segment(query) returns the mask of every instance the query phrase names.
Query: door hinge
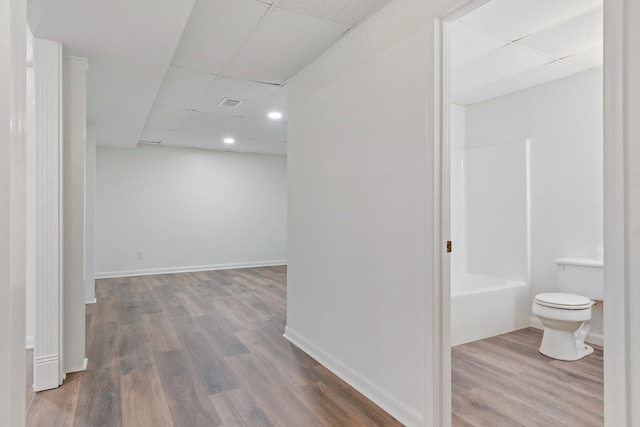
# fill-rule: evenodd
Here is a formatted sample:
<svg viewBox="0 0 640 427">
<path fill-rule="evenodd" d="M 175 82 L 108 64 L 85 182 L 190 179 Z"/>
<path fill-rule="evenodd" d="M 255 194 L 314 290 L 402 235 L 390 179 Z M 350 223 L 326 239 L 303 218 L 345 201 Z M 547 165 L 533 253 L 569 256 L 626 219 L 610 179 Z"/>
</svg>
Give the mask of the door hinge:
<svg viewBox="0 0 640 427">
<path fill-rule="evenodd" d="M 446 244 L 446 251 L 447 253 L 451 253 L 452 251 L 452 241 L 448 240 Z"/>
</svg>

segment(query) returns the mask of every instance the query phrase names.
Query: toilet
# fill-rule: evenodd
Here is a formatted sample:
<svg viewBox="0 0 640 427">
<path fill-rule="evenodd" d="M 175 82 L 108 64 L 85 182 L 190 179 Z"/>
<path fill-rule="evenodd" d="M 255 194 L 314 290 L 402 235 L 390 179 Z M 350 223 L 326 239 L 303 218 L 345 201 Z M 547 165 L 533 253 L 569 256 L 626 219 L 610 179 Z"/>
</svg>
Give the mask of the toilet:
<svg viewBox="0 0 640 427">
<path fill-rule="evenodd" d="M 602 260 L 568 257 L 556 259 L 557 273 L 557 281 L 560 292 L 548 293 L 542 293 L 535 296 L 532 308 L 532 312 L 537 316 L 545 327 L 539 351 L 550 358 L 567 361 L 576 361 L 594 352 L 593 348 L 585 344 L 584 340 L 590 332 L 590 324 L 592 307 L 596 301 L 603 301 L 604 293 L 603 264 Z"/>
</svg>

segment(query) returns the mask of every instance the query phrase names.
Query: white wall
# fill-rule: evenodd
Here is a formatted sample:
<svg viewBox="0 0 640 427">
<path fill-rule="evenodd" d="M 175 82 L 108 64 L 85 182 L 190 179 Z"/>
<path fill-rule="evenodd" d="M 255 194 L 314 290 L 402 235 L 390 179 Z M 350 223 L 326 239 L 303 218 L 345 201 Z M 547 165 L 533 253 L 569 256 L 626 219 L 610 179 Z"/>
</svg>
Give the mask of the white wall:
<svg viewBox="0 0 640 427">
<path fill-rule="evenodd" d="M 554 259 L 563 256 L 596 257 L 596 247 L 603 246 L 603 186 L 602 69 L 596 69 L 502 97 L 466 107 L 467 145 L 471 147 L 484 146 L 493 142 L 531 138 L 531 255 L 532 259 L 531 286 L 532 294 L 557 290 Z M 601 305 L 594 315 L 593 333 L 602 336 Z"/>
<path fill-rule="evenodd" d="M 0 343 L 0 426 L 24 427 L 25 403 L 24 387 L 25 339 L 26 225 L 26 168 L 24 126 L 25 122 L 26 32 L 26 2 L 22 0 L 0 0 L 0 149 Z"/>
<path fill-rule="evenodd" d="M 224 267 L 278 264 L 286 263 L 286 157 L 277 156 L 140 145 L 135 149 L 97 148 L 96 226 L 96 272 L 99 277 Z M 142 259 L 137 259 L 137 251 L 142 251 Z"/>
<path fill-rule="evenodd" d="M 312 221 L 315 226 L 318 216 L 302 205 L 307 201 L 325 215 L 330 206 L 341 205 L 342 216 L 335 214 L 331 227 L 322 219 L 322 229 L 327 234 L 313 233 L 313 246 L 292 235 L 290 243 L 290 279 L 289 321 L 291 326 L 299 324 L 320 349 L 333 350 L 337 348 L 336 341 L 344 347 L 335 354 L 341 361 L 349 359 L 364 373 L 365 380 L 380 384 L 383 377 L 396 374 L 403 378 L 407 369 L 419 376 L 415 363 L 409 362 L 400 367 L 387 363 L 391 359 L 395 362 L 402 358 L 379 358 L 371 362 L 371 354 L 364 355 L 363 348 L 371 349 L 371 335 L 362 324 L 368 322 L 374 315 L 370 296 L 365 296 L 367 304 L 351 304 L 354 310 L 351 316 L 345 316 L 346 309 L 342 308 L 337 316 L 332 315 L 338 303 L 330 301 L 346 299 L 345 305 L 360 299 L 365 287 L 361 282 L 370 280 L 369 269 L 375 269 L 374 291 L 379 288 L 380 277 L 389 277 L 396 272 L 394 263 L 381 263 L 376 251 L 384 251 L 388 244 L 377 240 L 378 245 L 361 248 L 351 240 L 348 248 L 338 247 L 336 256 L 331 254 L 334 243 L 343 231 L 351 237 L 350 226 L 355 225 L 357 232 L 363 227 L 352 218 L 357 215 L 382 228 L 388 222 L 377 218 L 370 218 L 370 213 L 363 214 L 364 209 L 346 204 L 345 190 L 335 190 L 337 180 L 345 187 L 352 189 L 362 180 L 360 169 L 369 170 L 369 158 L 384 145 L 378 134 L 384 126 L 403 132 L 399 138 L 386 138 L 387 142 L 395 144 L 401 151 L 411 144 L 402 136 L 410 130 L 425 129 L 428 160 L 432 158 L 432 92 L 423 86 L 433 81 L 433 36 L 432 19 L 437 15 L 434 10 L 426 10 L 434 3 L 396 0 L 384 9 L 372 20 L 344 39 L 300 75 L 305 78 L 298 83 L 292 82 L 290 127 L 291 139 L 289 163 L 291 178 L 304 178 L 296 186 L 292 185 L 290 230 L 310 231 L 304 221 Z M 621 172 L 632 185 L 621 190 L 626 200 L 624 211 L 630 221 L 620 226 L 629 245 L 621 252 L 624 257 L 623 267 L 627 265 L 622 282 L 615 285 L 617 295 L 624 286 L 628 296 L 627 303 L 630 308 L 640 304 L 640 287 L 631 286 L 630 279 L 640 277 L 640 232 L 640 187 L 640 166 L 638 121 L 626 119 L 625 150 L 636 155 L 627 157 L 627 169 Z M 605 7 L 615 10 L 624 4 L 627 28 L 625 32 L 625 44 L 617 44 L 629 60 L 625 64 L 626 80 L 619 75 L 613 75 L 612 84 L 620 86 L 625 97 L 624 111 L 616 111 L 616 120 L 640 116 L 640 39 L 638 35 L 640 18 L 640 4 L 627 0 L 606 0 Z M 607 323 L 613 331 L 626 325 L 628 333 L 617 336 L 619 355 L 608 356 L 607 369 L 609 373 L 628 372 L 629 392 L 619 388 L 619 382 L 607 385 L 607 389 L 637 400 L 640 393 L 640 370 L 629 361 L 640 359 L 640 341 L 637 329 L 640 324 L 637 311 L 626 314 L 622 324 Z M 426 256 L 417 258 L 413 267 L 424 270 L 426 287 L 425 308 L 427 315 L 410 304 L 404 308 L 412 315 L 424 316 L 426 328 L 424 337 L 430 344 L 438 332 L 431 328 L 430 315 L 436 305 L 430 293 L 434 285 L 431 274 L 433 267 L 428 247 L 434 238 L 427 228 L 425 243 Z M 386 105 L 397 105 L 399 100 L 411 103 L 426 94 L 416 111 L 427 107 L 427 117 L 408 113 L 402 108 L 393 117 L 381 117 L 376 108 L 384 109 Z M 402 55 L 401 48 L 392 45 L 403 36 L 413 32 L 417 27 L 424 31 L 423 45 L 417 44 L 411 54 Z M 432 361 L 428 343 L 425 356 L 426 364 L 425 405 L 429 406 L 438 396 L 428 393 L 439 388 L 431 374 Z M 393 71 L 384 76 L 377 74 L 377 57 L 382 54 L 392 56 L 393 49 L 403 58 L 393 57 Z M 388 88 L 399 81 L 416 89 L 412 94 L 394 93 Z M 317 189 L 324 180 L 333 183 L 330 190 L 316 191 L 321 197 L 304 196 L 306 189 Z M 427 193 L 424 206 L 424 224 L 431 225 L 432 199 Z M 428 192 L 432 184 L 430 163 L 427 159 L 421 172 Z M 391 300 L 403 297 L 411 286 L 407 280 L 397 280 L 399 288 Z M 317 165 L 310 142 L 320 143 L 328 153 L 317 159 L 322 165 Z M 396 246 L 403 247 L 414 241 L 412 236 L 398 236 L 388 241 Z M 332 269 L 322 269 L 314 259 L 318 255 L 335 262 L 340 259 L 341 263 L 332 264 Z M 584 124 L 585 130 L 591 135 L 598 134 L 599 119 Z M 626 418 L 623 413 L 608 412 L 608 425 L 617 426 L 616 419 Z M 370 183 L 378 184 L 388 172 L 381 168 L 378 174 L 371 172 Z M 626 403 L 630 415 L 640 420 L 640 407 Z M 423 425 L 443 425 L 429 418 L 433 415 L 428 407 Z M 310 292 L 318 301 L 318 309 L 313 307 L 303 292 Z M 382 390 L 392 394 L 397 392 L 397 388 L 385 381 Z M 611 21 L 606 23 L 610 33 L 620 28 L 619 22 Z M 575 95 L 580 99 L 586 97 L 597 99 L 597 91 Z M 551 107 L 552 112 L 561 110 L 567 99 L 560 99 L 557 107 Z M 545 128 L 540 128 L 526 133 L 533 139 Z M 414 75 L 405 75 L 407 68 L 423 69 Z M 395 306 L 389 310 L 380 307 L 378 312 L 396 314 Z M 380 341 L 394 335 L 380 330 Z M 330 166 L 331 161 L 339 164 L 338 175 Z M 367 368 L 376 363 L 379 372 L 371 373 Z M 366 150 L 364 144 L 373 140 L 373 150 Z M 307 308 L 309 321 L 305 323 L 302 312 Z M 608 310 L 610 319 L 616 319 L 616 311 Z M 347 173 L 343 163 L 351 164 L 351 173 Z M 502 122 L 508 124 L 512 115 L 503 117 Z M 379 187 L 371 185 L 369 191 L 380 191 Z M 609 151 L 615 155 L 618 149 L 617 145 Z M 358 263 L 349 266 L 345 258 Z M 419 234 L 424 230 L 416 226 L 415 233 Z M 410 187 L 402 190 L 402 194 L 412 191 Z M 299 193 L 303 195 L 300 203 L 296 202 Z M 328 336 L 333 333 L 339 337 L 335 340 Z M 385 64 L 379 64 L 380 69 L 386 70 Z M 562 252 L 575 249 L 567 246 Z M 337 117 L 336 110 L 342 113 L 342 117 Z M 311 251 L 310 256 L 304 256 L 307 250 Z M 358 337 L 363 330 L 365 338 Z M 315 97 L 310 96 L 315 87 Z M 376 230 L 372 225 L 367 231 Z M 395 202 L 397 196 L 388 199 Z M 410 385 L 411 390 L 416 391 L 414 385 Z M 314 168 L 305 172 L 307 166 Z M 548 232 L 547 237 L 556 238 Z M 396 79 L 398 69 L 401 75 Z M 367 275 L 360 278 L 359 273 Z M 354 151 L 361 152 L 359 157 Z M 590 240 L 599 240 L 591 236 Z M 358 107 L 364 110 L 361 114 Z"/>
<path fill-rule="evenodd" d="M 432 222 L 428 132 L 427 128 L 430 64 L 425 46 L 432 34 L 424 0 L 395 0 L 296 76 L 289 84 L 288 166 L 289 170 L 289 251 L 287 321 L 286 336 L 407 425 L 421 425 L 425 403 L 433 403 L 433 399 L 425 395 L 425 357 L 423 336 L 431 318 L 425 314 L 425 282 L 430 289 L 431 261 Z"/>
</svg>

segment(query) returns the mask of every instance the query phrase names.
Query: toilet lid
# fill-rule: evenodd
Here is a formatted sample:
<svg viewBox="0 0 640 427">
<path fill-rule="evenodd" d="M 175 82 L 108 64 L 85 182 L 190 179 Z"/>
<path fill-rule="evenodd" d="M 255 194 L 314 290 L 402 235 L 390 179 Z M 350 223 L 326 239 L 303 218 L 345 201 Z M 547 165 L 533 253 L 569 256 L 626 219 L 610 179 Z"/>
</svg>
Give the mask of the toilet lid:
<svg viewBox="0 0 640 427">
<path fill-rule="evenodd" d="M 536 295 L 535 302 L 541 305 L 554 308 L 577 310 L 582 309 L 590 308 L 593 304 L 591 300 L 584 296 L 565 293 L 544 293 Z"/>
</svg>

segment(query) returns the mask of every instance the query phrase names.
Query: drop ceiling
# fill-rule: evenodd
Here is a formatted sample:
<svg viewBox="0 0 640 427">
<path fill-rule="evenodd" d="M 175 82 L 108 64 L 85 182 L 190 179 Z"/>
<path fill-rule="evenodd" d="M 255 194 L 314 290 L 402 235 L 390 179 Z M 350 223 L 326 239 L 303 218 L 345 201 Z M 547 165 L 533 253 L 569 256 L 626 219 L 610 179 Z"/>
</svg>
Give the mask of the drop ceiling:
<svg viewBox="0 0 640 427">
<path fill-rule="evenodd" d="M 29 24 L 34 36 L 63 42 L 66 54 L 87 57 L 90 68 L 88 78 L 88 119 L 97 124 L 98 145 L 110 147 L 134 147 L 140 143 L 276 154 L 286 154 L 287 102 L 286 84 L 288 79 L 390 0 L 186 0 L 159 2 L 151 0 L 28 0 Z M 466 105 L 489 99 L 602 65 L 602 0 L 492 0 L 452 24 L 452 98 L 455 103 Z M 233 110 L 218 105 L 225 97 L 242 102 Z M 277 121 L 269 120 L 266 115 L 273 110 L 283 112 L 283 118 Z M 228 135 L 237 142 L 229 146 L 222 141 Z"/>
<path fill-rule="evenodd" d="M 492 0 L 451 24 L 452 34 L 451 64 L 452 70 L 452 101 L 457 104 L 467 105 L 483 101 L 575 74 L 602 65 L 603 27 L 603 17 L 602 0 Z"/>
<path fill-rule="evenodd" d="M 88 120 L 97 123 L 98 146 L 133 147 L 142 143 L 286 155 L 287 80 L 356 26 L 391 0 L 186 0 L 158 2 L 151 0 L 28 0 L 29 26 L 36 37 L 63 42 L 66 54 L 86 57 L 89 63 L 88 88 Z M 229 109 L 217 105 L 225 98 L 241 101 L 237 108 Z M 283 112 L 283 119 L 273 121 L 267 118 L 267 113 L 272 110 Z M 234 137 L 234 145 L 223 144 L 224 137 Z"/>
</svg>

